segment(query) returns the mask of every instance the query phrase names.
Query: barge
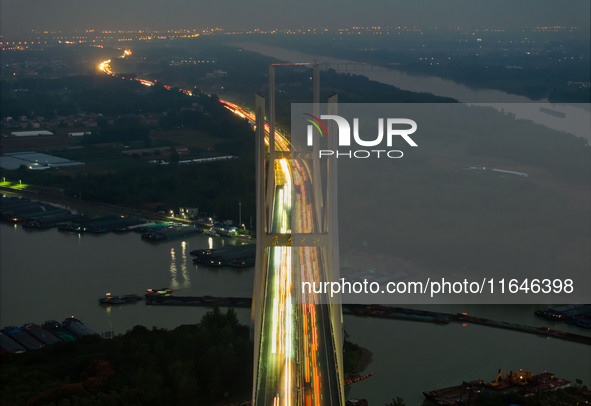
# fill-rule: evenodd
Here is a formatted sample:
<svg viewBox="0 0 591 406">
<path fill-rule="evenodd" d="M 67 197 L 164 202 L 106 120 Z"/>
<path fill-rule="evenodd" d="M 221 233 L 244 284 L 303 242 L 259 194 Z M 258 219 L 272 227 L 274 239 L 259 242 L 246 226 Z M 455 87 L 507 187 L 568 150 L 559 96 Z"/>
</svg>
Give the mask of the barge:
<svg viewBox="0 0 591 406">
<path fill-rule="evenodd" d="M 115 305 L 135 303 L 142 300 L 141 296 L 133 294 L 118 296 L 110 295 L 112 294 L 108 293 L 104 297 L 99 299 L 99 304 L 104 305 Z"/>
<path fill-rule="evenodd" d="M 73 317 L 68 317 L 61 323 L 54 320 L 47 321 L 40 326 L 34 323 L 28 323 L 20 327 L 12 326 L 5 327 L 0 330 L 0 352 L 17 353 L 40 349 L 48 345 L 66 342 L 72 342 L 82 337 L 97 334 L 80 320 Z"/>
<path fill-rule="evenodd" d="M 203 232 L 203 229 L 195 226 L 181 225 L 174 225 L 152 230 L 145 231 L 141 236 L 142 240 L 154 242 L 161 241 L 170 240 L 178 238 L 182 238 Z"/>
<path fill-rule="evenodd" d="M 536 316 L 555 321 L 561 321 L 569 324 L 573 324 L 585 328 L 591 328 L 591 304 L 575 304 L 558 307 L 543 309 L 535 312 Z"/>
<path fill-rule="evenodd" d="M 194 256 L 193 263 L 211 267 L 215 267 L 228 266 L 241 268 L 242 267 L 250 267 L 254 266 L 256 254 L 256 246 L 253 244 L 230 246 L 218 249 L 207 249 L 190 251 L 190 254 Z"/>
<path fill-rule="evenodd" d="M 225 297 L 199 296 L 183 296 L 161 295 L 152 295 L 148 294 L 145 296 L 147 305 L 181 306 L 220 307 L 233 307 L 250 308 L 252 304 L 251 298 Z"/>
<path fill-rule="evenodd" d="M 534 396 L 540 393 L 558 390 L 567 388 L 571 386 L 571 382 L 567 380 L 556 377 L 553 373 L 546 371 L 535 375 L 530 371 L 520 369 L 516 371 L 510 371 L 507 375 L 504 371 L 499 370 L 497 375 L 492 381 L 485 383 L 481 380 L 477 380 L 466 382 L 455 386 L 423 392 L 424 396 L 434 404 L 443 406 L 462 405 L 468 405 L 484 393 L 517 393 L 525 397 Z"/>
</svg>

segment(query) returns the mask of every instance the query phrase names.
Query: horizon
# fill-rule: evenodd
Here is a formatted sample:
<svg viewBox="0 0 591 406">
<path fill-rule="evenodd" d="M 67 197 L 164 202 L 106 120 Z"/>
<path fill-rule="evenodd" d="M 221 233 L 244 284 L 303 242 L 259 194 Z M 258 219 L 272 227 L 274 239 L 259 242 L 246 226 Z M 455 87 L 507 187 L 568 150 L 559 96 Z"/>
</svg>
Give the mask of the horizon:
<svg viewBox="0 0 591 406">
<path fill-rule="evenodd" d="M 578 27 L 580 32 L 589 33 L 590 3 L 585 0 L 571 0 L 566 8 L 563 2 L 555 0 L 525 0 L 518 3 L 509 0 L 487 1 L 450 0 L 446 1 L 422 0 L 417 2 L 373 0 L 372 7 L 349 0 L 340 3 L 337 10 L 330 1 L 313 2 L 308 0 L 296 3 L 280 3 L 263 0 L 248 3 L 238 0 L 228 0 L 214 4 L 183 0 L 165 2 L 158 0 L 128 0 L 123 3 L 108 0 L 98 3 L 92 3 L 69 0 L 57 0 L 50 2 L 39 0 L 3 0 L 1 7 L 1 30 L 3 38 L 17 38 L 29 35 L 34 31 L 71 32 L 88 30 L 105 31 L 113 30 L 152 31 L 219 28 L 225 31 L 308 29 L 336 29 L 356 26 L 411 27 L 463 27 L 467 29 L 490 27 L 509 30 L 540 26 Z M 227 9 L 232 9 L 234 13 L 228 14 Z"/>
</svg>

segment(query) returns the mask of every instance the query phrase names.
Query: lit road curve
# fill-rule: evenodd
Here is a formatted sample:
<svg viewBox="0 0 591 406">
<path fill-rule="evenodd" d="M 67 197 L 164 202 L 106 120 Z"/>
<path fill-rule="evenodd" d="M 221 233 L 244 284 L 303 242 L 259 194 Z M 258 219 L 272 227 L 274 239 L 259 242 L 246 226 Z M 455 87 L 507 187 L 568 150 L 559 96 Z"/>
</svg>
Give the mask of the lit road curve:
<svg viewBox="0 0 591 406">
<path fill-rule="evenodd" d="M 334 346 L 331 320 L 327 306 L 319 304 L 319 300 L 312 295 L 299 300 L 301 281 L 326 281 L 319 249 L 314 247 L 273 247 L 268 250 L 266 293 L 262 328 L 261 355 L 257 387 L 257 405 L 304 405 L 308 406 L 335 405 L 340 403 L 339 385 L 329 382 L 338 378 L 335 368 Z M 275 185 L 271 232 L 284 234 L 293 232 L 304 233 L 318 232 L 312 201 L 311 173 L 305 161 L 280 159 L 275 166 Z M 254 114 L 231 102 L 219 100 L 224 106 L 235 114 L 254 123 Z M 289 143 L 280 133 L 275 132 L 276 150 L 289 151 Z M 98 69 L 111 76 L 120 76 L 111 70 L 110 59 L 99 64 Z M 146 86 L 153 86 L 157 82 L 138 78 L 132 78 Z M 121 59 L 131 54 L 131 50 L 124 50 Z M 189 90 L 179 89 L 185 94 L 192 95 Z M 167 89 L 171 90 L 171 86 L 163 85 Z M 270 130 L 266 124 L 267 135 Z"/>
</svg>

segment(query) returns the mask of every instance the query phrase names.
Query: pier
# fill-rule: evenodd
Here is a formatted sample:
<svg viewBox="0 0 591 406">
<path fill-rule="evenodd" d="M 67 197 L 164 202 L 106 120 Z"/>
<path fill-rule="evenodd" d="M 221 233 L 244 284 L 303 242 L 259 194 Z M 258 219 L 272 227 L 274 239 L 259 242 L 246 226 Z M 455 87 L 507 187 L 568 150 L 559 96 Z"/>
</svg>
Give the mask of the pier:
<svg viewBox="0 0 591 406">
<path fill-rule="evenodd" d="M 343 304 L 343 313 L 352 315 L 393 319 L 416 321 L 430 322 L 446 324 L 452 322 L 477 324 L 491 327 L 556 338 L 582 344 L 591 345 L 591 337 L 552 329 L 547 327 L 538 327 L 506 322 L 471 316 L 461 313 L 456 314 L 426 311 L 416 309 L 412 309 L 379 305 Z"/>
</svg>

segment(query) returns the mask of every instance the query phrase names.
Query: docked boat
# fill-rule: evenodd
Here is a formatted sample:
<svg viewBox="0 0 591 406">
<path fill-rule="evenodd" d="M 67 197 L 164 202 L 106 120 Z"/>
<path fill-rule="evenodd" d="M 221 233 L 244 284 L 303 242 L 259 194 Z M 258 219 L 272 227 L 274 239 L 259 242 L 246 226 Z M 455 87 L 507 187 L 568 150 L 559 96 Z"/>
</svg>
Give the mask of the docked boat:
<svg viewBox="0 0 591 406">
<path fill-rule="evenodd" d="M 125 304 L 136 303 L 142 299 L 142 297 L 138 295 L 132 294 L 120 296 L 115 296 L 107 293 L 105 297 L 99 299 L 99 304 L 106 305 L 114 305 Z"/>
<path fill-rule="evenodd" d="M 238 267 L 247 267 L 254 266 L 256 255 L 256 246 L 253 244 L 246 244 L 242 245 L 230 246 L 218 249 L 194 250 L 189 253 L 194 256 L 193 263 L 200 264 L 211 267 L 229 266 Z"/>
<path fill-rule="evenodd" d="M 238 231 L 237 227 L 220 227 L 218 230 L 220 236 L 225 237 L 237 237 L 238 235 Z"/>
<path fill-rule="evenodd" d="M 183 225 L 174 225 L 167 227 L 152 229 L 146 231 L 142 233 L 141 238 L 146 241 L 150 241 L 154 242 L 186 237 L 203 232 L 201 228 L 193 226 Z"/>
<path fill-rule="evenodd" d="M 29 323 L 20 327 L 38 340 L 47 345 L 55 344 L 61 342 L 61 340 L 51 333 L 38 325 L 33 323 Z"/>
<path fill-rule="evenodd" d="M 173 290 L 169 288 L 163 288 L 159 289 L 148 289 L 146 294 L 145 295 L 146 297 L 163 296 L 169 296 L 172 294 Z"/>
<path fill-rule="evenodd" d="M 7 352 L 14 353 L 24 353 L 27 349 L 24 347 L 4 333 L 0 332 L 0 349 Z"/>
<path fill-rule="evenodd" d="M 2 332 L 18 343 L 25 348 L 30 350 L 34 350 L 39 349 L 45 346 L 44 344 L 18 327 L 11 326 L 6 328 L 2 329 Z"/>
<path fill-rule="evenodd" d="M 65 342 L 69 342 L 76 341 L 76 336 L 68 330 L 60 323 L 54 320 L 50 320 L 43 323 L 42 327 L 50 332 L 61 340 Z"/>
<path fill-rule="evenodd" d="M 219 235 L 219 234 L 218 230 L 214 227 L 211 228 L 205 232 L 205 235 L 218 237 Z"/>
<path fill-rule="evenodd" d="M 77 337 L 81 337 L 98 334 L 96 332 L 87 326 L 80 320 L 72 316 L 64 320 L 62 323 L 63 326 L 70 331 Z"/>
</svg>

